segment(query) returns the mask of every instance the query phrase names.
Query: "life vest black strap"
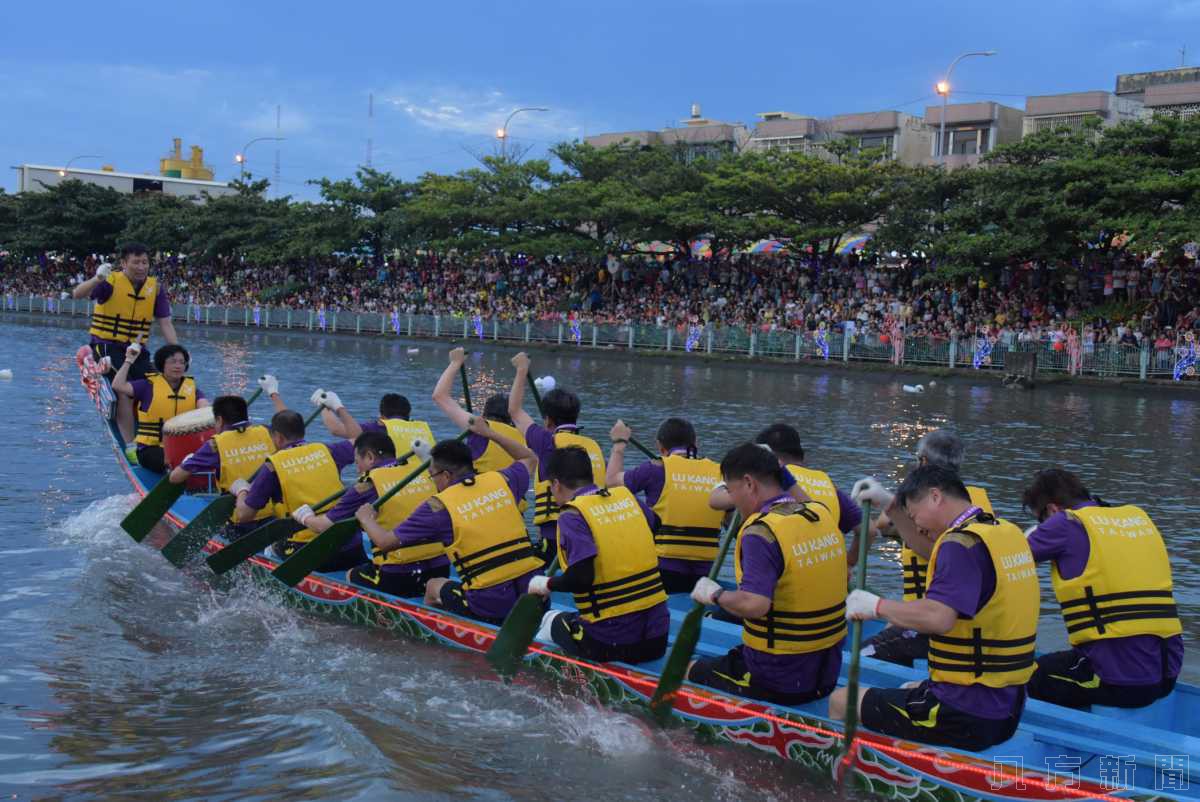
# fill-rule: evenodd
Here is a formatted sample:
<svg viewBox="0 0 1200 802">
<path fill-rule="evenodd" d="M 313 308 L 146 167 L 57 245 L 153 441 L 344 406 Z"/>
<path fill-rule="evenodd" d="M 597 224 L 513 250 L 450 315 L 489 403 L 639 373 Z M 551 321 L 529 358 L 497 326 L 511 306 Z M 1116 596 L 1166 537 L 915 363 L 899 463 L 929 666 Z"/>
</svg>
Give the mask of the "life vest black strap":
<svg viewBox="0 0 1200 802">
<path fill-rule="evenodd" d="M 461 555 L 453 560 L 462 582 L 467 585 L 474 579 L 487 572 L 527 557 L 534 558 L 532 545 L 526 536 L 500 543 L 467 555 Z M 495 556 L 481 559 L 490 554 Z"/>
<path fill-rule="evenodd" d="M 1084 587 L 1084 596 L 1060 603 L 1068 634 L 1094 628 L 1101 635 L 1105 634 L 1107 624 L 1130 620 L 1177 618 L 1177 610 L 1172 591 L 1161 590 L 1129 591 L 1095 595 L 1092 585 Z M 1158 598 L 1171 599 L 1170 603 L 1151 603 L 1100 606 L 1108 602 L 1142 598 Z M 1067 608 L 1085 606 L 1084 610 L 1069 612 Z"/>
<path fill-rule="evenodd" d="M 604 610 L 642 599 L 651 597 L 664 592 L 661 576 L 656 568 L 652 575 L 637 583 L 633 578 L 622 582 L 622 586 L 600 593 L 588 592 L 574 595 L 576 605 L 581 615 L 597 616 Z"/>
<path fill-rule="evenodd" d="M 777 628 L 769 627 L 764 629 L 756 625 L 763 620 L 761 618 L 755 621 L 745 620 L 743 624 L 745 631 L 751 635 L 767 640 L 768 648 L 773 648 L 776 641 L 799 642 L 806 642 L 820 640 L 845 632 L 847 628 L 845 619 L 843 618 L 823 630 L 804 633 L 780 632 Z"/>
<path fill-rule="evenodd" d="M 957 672 L 969 672 L 978 678 L 986 673 L 1001 673 L 1024 669 L 1034 664 L 1035 652 L 1033 647 L 1019 653 L 1001 655 L 983 653 L 984 647 L 995 648 L 1015 648 L 1025 646 L 1032 647 L 1036 640 L 1036 634 L 1022 638 L 1010 639 L 982 638 L 982 628 L 974 627 L 972 637 L 962 638 L 930 635 L 929 662 L 929 669 Z M 943 646 L 960 646 L 970 648 L 969 652 L 939 649 Z M 957 661 L 949 663 L 931 659 L 935 657 Z"/>
</svg>

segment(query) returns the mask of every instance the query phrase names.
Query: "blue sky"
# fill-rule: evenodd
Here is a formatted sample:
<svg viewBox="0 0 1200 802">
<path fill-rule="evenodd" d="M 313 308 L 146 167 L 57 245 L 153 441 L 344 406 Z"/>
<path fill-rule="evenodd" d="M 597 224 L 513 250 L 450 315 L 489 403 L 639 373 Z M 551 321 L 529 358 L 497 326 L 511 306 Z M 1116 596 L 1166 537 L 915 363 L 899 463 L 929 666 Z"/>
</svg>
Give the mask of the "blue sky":
<svg viewBox="0 0 1200 802">
<path fill-rule="evenodd" d="M 153 172 L 175 136 L 203 147 L 220 180 L 236 176 L 235 153 L 253 137 L 275 135 L 275 105 L 282 106 L 281 191 L 304 199 L 316 196 L 306 178 L 349 176 L 366 156 L 368 94 L 375 93 L 374 165 L 406 178 L 472 166 L 475 154 L 490 152 L 506 113 L 521 106 L 546 106 L 548 113 L 519 115 L 512 123 L 511 138 L 540 156 L 554 142 L 605 131 L 663 127 L 686 117 L 691 103 L 699 102 L 706 117 L 754 124 L 756 112 L 784 110 L 813 116 L 895 109 L 917 114 L 935 100 L 932 87 L 952 57 L 965 50 L 996 49 L 997 57 L 965 61 L 955 73 L 956 101 L 991 99 L 1021 108 L 1026 95 L 1113 88 L 1116 73 L 1177 67 L 1185 43 L 1190 65 L 1200 64 L 1200 0 L 1008 0 L 811 2 L 775 0 L 602 0 L 598 2 L 323 2 L 259 0 L 149 3 L 113 1 L 6 3 L 0 15 L 6 45 L 0 52 L 0 153 L 6 166 L 24 163 L 62 164 L 77 154 L 97 154 L 120 170 Z M 273 173 L 274 143 L 261 141 L 249 150 L 249 170 L 267 178 Z M 16 175 L 8 170 L 0 186 L 13 192 Z"/>
</svg>

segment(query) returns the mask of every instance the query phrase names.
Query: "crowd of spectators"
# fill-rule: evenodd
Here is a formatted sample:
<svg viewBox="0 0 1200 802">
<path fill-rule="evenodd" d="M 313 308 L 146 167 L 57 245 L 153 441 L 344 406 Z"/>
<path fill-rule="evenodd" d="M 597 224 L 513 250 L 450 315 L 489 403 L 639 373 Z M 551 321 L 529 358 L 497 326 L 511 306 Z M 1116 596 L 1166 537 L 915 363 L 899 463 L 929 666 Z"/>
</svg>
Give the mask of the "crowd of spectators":
<svg viewBox="0 0 1200 802">
<path fill-rule="evenodd" d="M 750 255 L 692 261 L 646 256 L 595 261 L 492 256 L 471 259 L 433 254 L 398 255 L 382 263 L 343 258 L 273 266 L 256 265 L 237 260 L 200 261 L 173 256 L 156 259 L 152 270 L 168 288 L 173 304 L 257 306 L 413 314 L 472 315 L 503 320 L 550 320 L 576 317 L 584 322 L 692 326 L 710 323 L 765 331 L 839 329 L 858 336 L 950 337 L 985 336 L 1004 344 L 1064 341 L 1074 327 L 1085 351 L 1100 343 L 1171 349 L 1185 332 L 1200 329 L 1200 271 L 1194 258 L 1182 255 L 1174 259 L 1128 254 L 1095 256 L 1076 263 L 1011 263 L 974 277 L 947 280 L 923 261 L 869 262 L 854 255 L 826 258 Z M 0 259 L 0 293 L 67 297 L 72 286 L 94 271 L 94 257 L 78 261 L 41 258 L 27 263 Z"/>
</svg>

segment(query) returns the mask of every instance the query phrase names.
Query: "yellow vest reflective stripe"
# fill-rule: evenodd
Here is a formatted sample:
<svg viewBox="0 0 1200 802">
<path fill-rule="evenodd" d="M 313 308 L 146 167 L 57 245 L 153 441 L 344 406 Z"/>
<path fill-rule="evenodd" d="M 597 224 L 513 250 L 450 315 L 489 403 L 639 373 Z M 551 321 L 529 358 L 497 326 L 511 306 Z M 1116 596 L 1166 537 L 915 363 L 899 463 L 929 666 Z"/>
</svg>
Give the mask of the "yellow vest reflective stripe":
<svg viewBox="0 0 1200 802">
<path fill-rule="evenodd" d="M 400 457 L 412 450 L 412 441 L 419 438 L 432 446 L 437 443 L 428 422 L 417 420 L 406 420 L 398 418 L 382 418 L 378 420 L 386 429 L 387 433 L 392 440 L 396 451 L 396 456 Z"/>
<path fill-rule="evenodd" d="M 554 434 L 554 443 L 556 448 L 565 448 L 571 446 L 579 446 L 587 451 L 592 463 L 593 483 L 598 487 L 604 487 L 606 483 L 606 469 L 603 453 L 595 440 L 578 434 L 573 431 L 559 431 Z M 539 467 L 535 481 L 535 505 L 533 523 L 538 526 L 556 520 L 558 516 L 558 507 L 550 493 L 550 483 L 541 479 Z"/>
<path fill-rule="evenodd" d="M 496 471 L 477 475 L 438 493 L 437 497 L 445 507 L 451 519 L 454 539 L 446 550 L 466 590 L 484 589 L 513 579 L 541 567 L 543 563 L 534 556 L 532 545 L 517 506 L 517 502 L 503 475 Z"/>
<path fill-rule="evenodd" d="M 226 493 L 235 480 L 240 479 L 248 480 L 275 450 L 274 444 L 266 427 L 259 425 L 247 426 L 243 431 L 230 430 L 214 435 L 212 443 L 219 459 L 219 473 L 217 479 L 217 487 Z M 254 521 L 271 517 L 273 509 L 269 506 L 265 506 L 255 514 Z"/>
<path fill-rule="evenodd" d="M 910 601 L 924 598 L 927 581 L 928 560 L 904 545 L 901 551 L 901 560 L 903 587 L 903 601 Z M 971 504 L 980 507 L 986 514 L 994 516 L 994 512 L 986 491 L 982 488 L 975 486 L 966 486 Z"/>
<path fill-rule="evenodd" d="M 831 512 L 836 523 L 842 518 L 840 504 L 836 488 L 829 476 L 825 472 L 796 465 L 786 465 L 789 471 L 803 490 L 814 500 L 824 504 Z"/>
<path fill-rule="evenodd" d="M 135 290 L 132 283 L 122 271 L 113 271 L 106 279 L 114 289 L 108 300 L 94 306 L 89 333 L 97 337 L 112 341 L 127 343 L 147 338 L 150 332 L 157 293 L 157 280 L 153 277 L 147 277 L 140 291 Z"/>
<path fill-rule="evenodd" d="M 1052 585 L 1061 607 L 1069 641 L 1073 645 L 1106 639 L 1143 635 L 1152 635 L 1165 638 L 1180 634 L 1182 630 L 1173 593 L 1172 573 L 1165 544 L 1157 527 L 1142 509 L 1133 504 L 1113 507 L 1088 507 L 1067 511 L 1067 515 L 1083 525 L 1089 539 L 1089 557 L 1083 572 L 1076 578 L 1062 579 L 1055 563 L 1051 571 Z"/>
<path fill-rule="evenodd" d="M 482 455 L 473 461 L 477 473 L 483 473 L 500 470 L 512 464 L 514 460 L 494 441 L 488 440 L 486 448 Z M 524 443 L 524 439 L 519 431 L 514 427 L 507 424 L 489 419 L 488 424 L 494 430 L 505 437 L 519 443 Z"/>
<path fill-rule="evenodd" d="M 660 525 L 653 537 L 659 557 L 677 559 L 711 562 L 716 555 L 723 512 L 709 507 L 708 501 L 711 490 L 721 482 L 719 464 L 709 459 L 693 458 L 672 454 L 663 459 L 664 481 L 662 493 L 653 508 L 660 520 Z"/>
<path fill-rule="evenodd" d="M 427 470 L 383 504 L 378 513 L 378 523 L 386 529 L 393 530 L 411 515 L 419 505 L 436 494 L 436 488 Z M 434 558 L 445 553 L 445 546 L 439 542 L 427 542 L 404 546 L 382 554 L 376 551 L 373 556 L 373 562 L 377 565 L 400 565 Z M 419 463 L 414 458 L 406 464 L 375 468 L 369 472 L 367 478 L 375 489 L 377 497 L 381 497 L 418 467 Z"/>
<path fill-rule="evenodd" d="M 277 517 L 283 517 L 305 504 L 313 505 L 343 488 L 339 470 L 328 447 L 321 443 L 310 443 L 283 449 L 266 458 L 274 468 L 280 484 L 282 499 L 281 510 L 277 510 Z M 313 539 L 316 535 L 311 530 L 305 529 L 289 537 L 293 541 L 306 542 Z"/>
<path fill-rule="evenodd" d="M 152 399 L 148 409 L 143 411 L 137 403 L 137 418 L 135 442 L 147 446 L 160 446 L 162 441 L 162 431 L 164 422 L 179 414 L 196 409 L 197 400 L 195 380 L 189 376 L 184 377 L 178 391 L 173 390 L 165 378 L 160 373 L 150 373 L 145 375 L 153 389 Z"/>
<path fill-rule="evenodd" d="M 805 504 L 788 501 L 773 506 L 768 512 L 750 517 L 740 529 L 735 550 L 735 577 L 740 586 L 743 576 L 741 552 L 745 537 L 760 537 L 778 543 L 784 562 L 784 571 L 777 581 L 769 612 L 764 617 L 743 620 L 743 643 L 759 651 L 774 654 L 799 654 L 820 651 L 841 642 L 846 633 L 845 605 L 847 567 L 844 539 L 830 510 L 819 503 Z M 747 533 L 752 526 L 757 532 Z"/>
<path fill-rule="evenodd" d="M 583 620 L 592 623 L 646 609 L 667 601 L 658 567 L 653 535 L 641 507 L 632 493 L 622 486 L 592 494 L 578 496 L 565 506 L 582 515 L 595 541 L 597 552 L 594 562 L 594 583 L 587 592 L 574 594 L 575 604 Z M 566 565 L 568 555 L 560 534 L 558 544 Z"/>
<path fill-rule="evenodd" d="M 1036 631 L 1040 605 L 1040 594 L 1036 568 L 1031 551 L 1021 530 L 1009 521 L 989 517 L 976 519 L 942 535 L 935 544 L 929 564 L 932 576 L 939 551 L 947 543 L 958 543 L 969 548 L 986 548 L 996 574 L 996 589 L 984 606 L 972 618 L 958 617 L 953 628 L 945 635 L 930 635 L 928 662 L 931 680 L 964 685 L 977 684 L 998 688 L 1025 684 L 1034 672 Z"/>
</svg>

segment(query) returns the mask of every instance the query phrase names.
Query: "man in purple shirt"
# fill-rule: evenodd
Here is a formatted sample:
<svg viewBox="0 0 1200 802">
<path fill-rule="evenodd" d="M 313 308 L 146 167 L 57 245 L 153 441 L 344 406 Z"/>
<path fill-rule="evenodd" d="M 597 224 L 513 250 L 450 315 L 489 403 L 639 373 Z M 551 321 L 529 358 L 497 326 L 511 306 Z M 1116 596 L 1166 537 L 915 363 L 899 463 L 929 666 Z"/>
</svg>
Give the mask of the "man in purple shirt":
<svg viewBox="0 0 1200 802">
<path fill-rule="evenodd" d="M 1171 571 L 1164 544 L 1152 524 L 1139 533 L 1129 523 L 1149 518 L 1133 506 L 1109 507 L 1095 500 L 1077 476 L 1060 468 L 1040 471 L 1024 494 L 1024 504 L 1040 523 L 1027 537 L 1036 562 L 1052 561 L 1054 585 L 1067 621 L 1072 648 L 1038 657 L 1037 670 L 1027 686 L 1031 697 L 1074 708 L 1086 708 L 1094 704 L 1119 707 L 1142 707 L 1164 696 L 1174 688 L 1183 660 L 1184 648 L 1173 600 L 1164 595 L 1171 586 Z M 1084 606 L 1073 602 L 1070 585 L 1082 581 L 1105 621 L 1093 628 L 1082 613 Z M 1119 610 L 1108 612 L 1103 594 L 1112 594 L 1118 607 L 1155 615 L 1131 616 Z M 1111 511 L 1112 525 L 1093 525 L 1094 538 L 1083 522 Z M 1099 553 L 1104 548 L 1114 552 L 1125 546 L 1136 533 L 1138 544 L 1129 555 Z M 1143 601 L 1134 597 L 1151 585 L 1156 586 Z M 1129 634 L 1121 634 L 1116 628 L 1126 628 Z M 1151 609 L 1161 602 L 1164 610 Z"/>
<path fill-rule="evenodd" d="M 551 578 L 534 576 L 528 590 L 549 597 L 550 591 L 574 593 L 577 612 L 551 611 L 544 616 L 538 637 L 554 642 L 569 654 L 603 662 L 614 661 L 637 663 L 658 659 L 665 653 L 670 619 L 650 525 L 651 511 L 625 488 L 599 489 L 593 482 L 591 459 L 581 447 L 554 449 L 543 468 L 556 501 L 562 509 L 558 521 L 558 550 L 566 571 Z"/>
</svg>

